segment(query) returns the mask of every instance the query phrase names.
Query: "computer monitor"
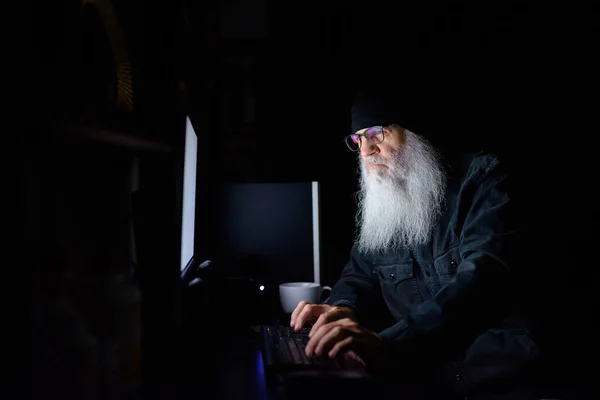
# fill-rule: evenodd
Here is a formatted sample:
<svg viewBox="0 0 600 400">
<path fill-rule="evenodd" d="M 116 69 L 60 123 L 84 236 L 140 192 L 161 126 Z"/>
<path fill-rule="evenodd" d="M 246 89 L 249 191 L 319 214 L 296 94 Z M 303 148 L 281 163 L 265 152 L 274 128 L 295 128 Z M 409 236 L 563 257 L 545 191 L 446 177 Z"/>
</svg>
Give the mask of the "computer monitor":
<svg viewBox="0 0 600 400">
<path fill-rule="evenodd" d="M 174 175 L 157 173 L 157 169 L 164 171 L 165 167 L 171 165 L 172 157 L 162 158 L 158 155 L 154 158 L 148 157 L 145 161 L 145 175 L 150 176 L 142 186 L 138 181 L 140 173 L 136 164 L 135 176 L 131 197 L 133 220 L 133 240 L 132 259 L 137 262 L 139 258 L 144 260 L 141 264 L 152 264 L 157 261 L 157 256 L 168 257 L 170 263 L 172 259 L 176 260 L 181 279 L 188 272 L 194 272 L 187 266 L 194 267 L 198 260 L 195 259 L 195 234 L 198 138 L 189 117 L 185 117 L 185 130 L 183 144 L 183 151 L 177 155 L 177 169 Z M 165 242 L 165 232 L 175 226 L 179 231 L 179 237 L 173 249 L 177 254 L 166 250 L 171 244 Z M 175 214 L 170 213 L 173 208 L 173 200 L 176 200 Z M 174 188 L 176 193 L 168 192 L 169 188 Z M 169 233 L 169 238 L 176 238 Z M 173 178 L 177 182 L 173 186 Z M 176 217 L 175 224 L 172 219 Z"/>
<path fill-rule="evenodd" d="M 272 284 L 294 281 L 320 282 L 320 241 L 319 182 L 268 182 L 266 183 L 225 183 L 217 186 L 210 214 L 214 231 L 211 236 L 213 256 L 214 264 L 226 275 L 244 278 L 257 278 Z"/>
<path fill-rule="evenodd" d="M 193 260 L 195 244 L 195 221 L 196 199 L 197 165 L 198 143 L 197 137 L 189 117 L 186 117 L 186 123 L 184 157 L 183 180 L 181 239 L 180 270 L 183 272 L 187 265 Z"/>
</svg>

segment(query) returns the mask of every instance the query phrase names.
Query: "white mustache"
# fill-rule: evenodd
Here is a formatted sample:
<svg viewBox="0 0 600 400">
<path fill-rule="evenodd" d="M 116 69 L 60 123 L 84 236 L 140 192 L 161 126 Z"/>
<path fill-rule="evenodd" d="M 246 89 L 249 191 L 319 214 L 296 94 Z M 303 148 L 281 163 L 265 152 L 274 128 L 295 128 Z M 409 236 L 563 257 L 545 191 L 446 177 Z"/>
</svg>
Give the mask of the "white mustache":
<svg viewBox="0 0 600 400">
<path fill-rule="evenodd" d="M 382 164 L 387 166 L 388 165 L 388 161 L 384 158 L 380 156 L 374 155 L 372 156 L 367 156 L 367 157 L 363 159 L 364 165 L 377 164 Z"/>
</svg>

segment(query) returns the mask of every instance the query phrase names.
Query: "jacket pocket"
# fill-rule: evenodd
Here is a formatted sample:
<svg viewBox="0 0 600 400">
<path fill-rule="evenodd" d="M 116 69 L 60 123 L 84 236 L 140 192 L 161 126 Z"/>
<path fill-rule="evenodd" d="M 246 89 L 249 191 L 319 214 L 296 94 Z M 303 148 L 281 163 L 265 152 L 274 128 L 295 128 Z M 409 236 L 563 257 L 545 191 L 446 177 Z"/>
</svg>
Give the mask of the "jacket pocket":
<svg viewBox="0 0 600 400">
<path fill-rule="evenodd" d="M 379 279 L 383 297 L 392 313 L 396 317 L 403 315 L 414 305 L 421 303 L 422 301 L 414 274 L 412 260 L 404 263 L 376 264 L 373 269 Z"/>
<path fill-rule="evenodd" d="M 440 287 L 442 287 L 449 283 L 456 274 L 458 270 L 458 267 L 461 261 L 460 252 L 460 247 L 457 245 L 445 251 L 446 252 L 435 258 L 434 263 L 435 269 Z"/>
</svg>

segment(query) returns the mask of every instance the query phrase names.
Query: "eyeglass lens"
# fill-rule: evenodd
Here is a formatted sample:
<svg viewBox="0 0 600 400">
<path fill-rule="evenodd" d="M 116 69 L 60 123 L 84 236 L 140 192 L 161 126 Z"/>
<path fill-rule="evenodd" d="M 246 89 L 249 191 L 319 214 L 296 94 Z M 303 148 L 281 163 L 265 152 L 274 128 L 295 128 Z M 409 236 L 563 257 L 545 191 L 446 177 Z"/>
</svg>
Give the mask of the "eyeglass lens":
<svg viewBox="0 0 600 400">
<path fill-rule="evenodd" d="M 361 140 L 360 136 L 365 136 L 370 142 L 374 144 L 380 144 L 383 140 L 383 131 L 382 127 L 372 127 L 368 129 L 361 135 L 353 134 L 355 135 L 349 135 L 346 140 L 347 144 L 350 149 L 355 151 L 359 149 Z"/>
</svg>

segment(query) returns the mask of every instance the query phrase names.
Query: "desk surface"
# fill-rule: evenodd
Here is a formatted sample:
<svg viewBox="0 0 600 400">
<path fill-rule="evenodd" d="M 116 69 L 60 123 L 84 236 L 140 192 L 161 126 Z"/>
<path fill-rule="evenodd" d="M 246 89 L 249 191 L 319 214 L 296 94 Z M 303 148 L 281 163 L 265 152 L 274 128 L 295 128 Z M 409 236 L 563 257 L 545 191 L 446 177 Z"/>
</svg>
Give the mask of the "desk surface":
<svg viewBox="0 0 600 400">
<path fill-rule="evenodd" d="M 196 372 L 187 378 L 181 387 L 179 398 L 192 399 L 213 399 L 226 400 L 230 399 L 241 400 L 313 400 L 343 398 L 356 398 L 375 399 L 396 398 L 398 393 L 403 393 L 405 399 L 422 399 L 421 395 L 405 396 L 411 392 L 419 392 L 419 387 L 407 387 L 406 383 L 399 389 L 390 390 L 391 386 L 374 385 L 372 381 L 358 378 L 337 378 L 321 375 L 306 376 L 302 375 L 283 379 L 277 376 L 266 376 L 260 346 L 260 336 L 254 329 L 247 330 L 232 331 L 227 335 L 221 336 L 211 349 L 200 357 L 196 354 Z M 198 366 L 198 363 L 210 365 Z M 396 395 L 385 395 L 391 393 Z"/>
<path fill-rule="evenodd" d="M 220 327 L 218 331 L 212 331 L 206 336 L 199 339 L 195 335 L 184 340 L 191 342 L 196 340 L 198 344 L 188 355 L 182 364 L 188 366 L 178 382 L 177 399 L 254 400 L 282 400 L 359 399 L 369 400 L 382 399 L 403 399 L 414 400 L 437 399 L 452 400 L 448 393 L 436 396 L 431 394 L 435 387 L 424 387 L 416 383 L 404 382 L 391 382 L 384 385 L 370 381 L 331 379 L 321 376 L 293 379 L 280 382 L 265 375 L 264 365 L 260 348 L 260 335 L 253 329 L 236 327 L 224 328 Z M 474 400 L 484 399 L 489 400 L 508 399 L 513 400 L 545 398 L 575 399 L 573 389 L 569 387 L 562 388 L 559 386 L 541 390 L 542 393 L 552 393 L 552 396 L 534 397 L 528 392 L 508 392 L 500 394 L 488 394 L 477 397 L 468 397 Z M 597 383 L 583 385 L 592 388 L 597 392 Z"/>
<path fill-rule="evenodd" d="M 265 376 L 262 355 L 259 349 L 260 334 L 245 325 L 244 318 L 232 320 L 228 313 L 215 312 L 211 313 L 203 312 L 201 321 L 193 309 L 189 311 L 194 317 L 187 320 L 180 342 L 186 350 L 181 363 L 184 367 L 177 379 L 177 398 L 185 399 L 252 400 L 293 400 L 297 399 L 308 400 L 343 398 L 343 392 L 349 392 L 348 398 L 359 398 L 368 400 L 394 398 L 413 399 L 434 398 L 423 395 L 424 389 L 415 384 L 403 382 L 390 384 L 385 387 L 369 385 L 362 382 L 336 382 L 320 378 L 289 381 L 282 385 Z M 567 385 L 563 388 L 560 383 L 550 382 L 551 388 L 541 388 L 543 393 L 571 393 L 574 389 L 567 379 Z M 597 393 L 597 380 L 578 377 L 578 382 L 590 381 L 594 389 Z M 511 392 L 509 396 L 489 398 L 517 399 L 530 397 L 515 396 Z M 574 397 L 566 396 L 544 396 L 569 399 Z M 359 391 L 366 391 L 367 395 L 363 397 L 359 395 Z M 281 318 L 278 322 L 285 323 L 285 319 Z M 449 400 L 448 396 L 438 397 Z"/>
<path fill-rule="evenodd" d="M 253 332 L 241 330 L 231 330 L 218 336 L 214 335 L 197 336 L 187 341 L 197 340 L 198 345 L 190 348 L 183 357 L 182 361 L 187 367 L 182 372 L 179 383 L 178 398 L 185 399 L 204 399 L 269 400 L 274 398 L 267 394 L 267 388 L 262 361 L 262 356 Z"/>
</svg>

